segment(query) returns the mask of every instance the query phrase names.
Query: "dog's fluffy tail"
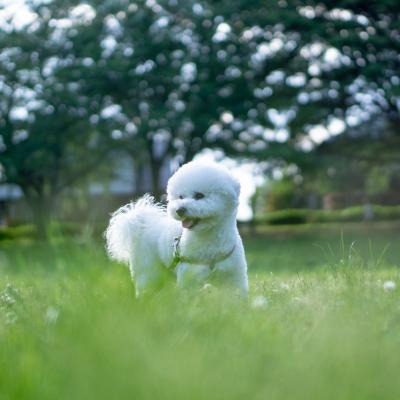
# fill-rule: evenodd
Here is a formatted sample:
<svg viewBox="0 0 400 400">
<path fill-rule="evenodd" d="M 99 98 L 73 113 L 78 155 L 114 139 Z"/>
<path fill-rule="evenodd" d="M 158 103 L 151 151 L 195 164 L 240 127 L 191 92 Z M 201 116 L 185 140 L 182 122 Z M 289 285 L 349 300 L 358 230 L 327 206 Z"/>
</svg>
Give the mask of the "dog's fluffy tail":
<svg viewBox="0 0 400 400">
<path fill-rule="evenodd" d="M 135 202 L 130 203 L 118 209 L 112 216 L 108 227 L 105 233 L 107 251 L 110 257 L 118 261 L 128 263 L 133 252 L 133 248 L 135 241 L 142 230 L 147 226 L 151 226 L 158 223 L 165 215 L 165 208 L 161 205 L 155 203 L 154 198 L 149 195 L 146 195 Z"/>
</svg>

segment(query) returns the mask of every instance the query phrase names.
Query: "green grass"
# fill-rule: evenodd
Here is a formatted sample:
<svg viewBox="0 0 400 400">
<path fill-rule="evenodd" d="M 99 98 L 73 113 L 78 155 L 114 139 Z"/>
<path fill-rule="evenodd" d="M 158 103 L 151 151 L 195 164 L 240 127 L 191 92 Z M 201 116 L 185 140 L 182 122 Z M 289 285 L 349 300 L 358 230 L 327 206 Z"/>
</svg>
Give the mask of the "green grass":
<svg viewBox="0 0 400 400">
<path fill-rule="evenodd" d="M 127 269 L 107 261 L 101 244 L 92 241 L 54 240 L 49 244 L 26 241 L 0 243 L 0 399 L 305 399 L 400 399 L 400 341 L 400 238 L 398 226 L 367 226 L 353 226 L 341 233 L 339 229 L 306 228 L 270 230 L 245 240 L 249 266 L 251 291 L 248 302 L 243 302 L 222 291 L 195 293 L 180 293 L 170 287 L 143 301 L 136 301 Z M 383 282 L 393 280 L 398 286 L 392 290 L 384 290 Z"/>
</svg>

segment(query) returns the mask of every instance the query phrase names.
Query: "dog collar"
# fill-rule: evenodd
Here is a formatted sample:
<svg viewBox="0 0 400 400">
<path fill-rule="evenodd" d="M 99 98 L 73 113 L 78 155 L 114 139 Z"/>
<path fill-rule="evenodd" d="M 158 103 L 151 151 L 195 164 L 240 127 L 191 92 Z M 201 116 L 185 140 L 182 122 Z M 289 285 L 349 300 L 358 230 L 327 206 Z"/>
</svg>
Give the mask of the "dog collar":
<svg viewBox="0 0 400 400">
<path fill-rule="evenodd" d="M 175 269 L 179 263 L 197 264 L 195 261 L 190 259 L 191 258 L 184 257 L 180 254 L 180 250 L 179 245 L 180 244 L 181 236 L 178 236 L 174 238 L 173 249 L 173 259 L 170 265 L 169 269 L 174 270 L 176 270 Z M 228 258 L 234 251 L 236 247 L 236 243 L 231 250 L 227 253 L 223 254 L 222 256 L 218 258 L 214 258 L 209 265 L 210 269 L 214 271 L 215 265 L 215 264 L 224 260 Z"/>
</svg>

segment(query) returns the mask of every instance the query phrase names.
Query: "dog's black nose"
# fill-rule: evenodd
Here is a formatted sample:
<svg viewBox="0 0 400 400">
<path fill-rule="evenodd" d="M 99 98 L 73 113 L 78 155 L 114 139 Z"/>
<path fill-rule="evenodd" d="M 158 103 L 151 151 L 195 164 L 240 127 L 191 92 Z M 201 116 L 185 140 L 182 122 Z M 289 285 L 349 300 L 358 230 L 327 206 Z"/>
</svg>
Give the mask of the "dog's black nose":
<svg viewBox="0 0 400 400">
<path fill-rule="evenodd" d="M 185 207 L 181 207 L 176 210 L 176 214 L 181 217 L 186 213 L 187 209 Z"/>
</svg>

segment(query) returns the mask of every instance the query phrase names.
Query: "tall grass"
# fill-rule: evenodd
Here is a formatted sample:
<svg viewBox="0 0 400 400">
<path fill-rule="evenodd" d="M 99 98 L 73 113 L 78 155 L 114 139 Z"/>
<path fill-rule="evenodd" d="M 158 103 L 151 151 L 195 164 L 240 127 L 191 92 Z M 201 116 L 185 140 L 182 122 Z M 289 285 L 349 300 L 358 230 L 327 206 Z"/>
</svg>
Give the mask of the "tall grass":
<svg viewBox="0 0 400 400">
<path fill-rule="evenodd" d="M 0 399 L 308 399 L 399 399 L 400 344 L 399 237 L 391 232 L 362 231 L 348 234 L 311 232 L 298 235 L 272 234 L 246 239 L 250 271 L 251 292 L 246 302 L 222 290 L 188 293 L 177 292 L 172 284 L 150 298 L 138 302 L 134 297 L 132 284 L 127 270 L 108 261 L 100 244 L 90 241 L 55 241 L 51 243 L 7 242 L 0 245 Z"/>
</svg>

